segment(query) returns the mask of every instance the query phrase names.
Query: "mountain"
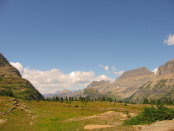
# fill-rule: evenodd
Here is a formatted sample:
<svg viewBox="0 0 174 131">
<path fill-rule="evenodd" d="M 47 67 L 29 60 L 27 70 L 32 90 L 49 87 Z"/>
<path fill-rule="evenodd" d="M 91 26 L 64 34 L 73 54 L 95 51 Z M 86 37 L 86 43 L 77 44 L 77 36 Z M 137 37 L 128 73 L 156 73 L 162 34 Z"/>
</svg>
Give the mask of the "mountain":
<svg viewBox="0 0 174 131">
<path fill-rule="evenodd" d="M 106 88 L 110 85 L 110 81 L 107 81 L 103 80 L 101 81 L 94 81 L 90 83 L 87 87 L 87 88 L 84 89 L 82 94 L 84 94 L 81 96 L 87 96 L 95 98 L 96 97 L 102 96 L 106 96 L 107 95 L 105 91 L 103 90 Z"/>
<path fill-rule="evenodd" d="M 44 99 L 44 98 L 34 87 L 30 82 L 25 79 L 22 78 L 19 72 L 16 68 L 11 65 L 10 64 L 6 58 L 0 53 L 0 95 L 5 95 L 12 96 L 23 99 Z"/>
<path fill-rule="evenodd" d="M 10 76 L 15 77 L 21 77 L 21 76 L 18 70 L 11 65 L 9 63 L 7 59 L 0 53 L 0 77 L 6 77 Z"/>
<path fill-rule="evenodd" d="M 128 97 L 135 93 L 138 88 L 149 81 L 150 80 L 156 75 L 145 67 L 141 67 L 136 69 L 127 71 L 123 73 L 120 77 L 113 82 L 112 83 L 108 81 L 99 81 L 97 82 L 95 81 L 88 85 L 83 91 L 83 95 L 87 95 L 90 97 L 106 96 L 119 99 L 123 99 Z"/>
<path fill-rule="evenodd" d="M 44 94 L 44 96 L 49 98 L 54 97 L 67 97 L 65 96 L 69 97 L 73 96 L 74 93 L 78 91 L 76 90 L 61 90 L 63 91 L 58 91 L 54 93 Z"/>
<path fill-rule="evenodd" d="M 140 87 L 133 95 L 128 98 L 128 100 L 135 102 L 139 102 L 140 103 L 144 101 L 145 99 L 150 101 L 151 100 L 157 100 L 162 99 L 160 100 L 173 99 L 174 101 L 174 58 L 163 65 L 161 65 L 158 69 L 156 76 L 151 80 Z"/>
<path fill-rule="evenodd" d="M 157 75 L 158 76 L 162 76 L 172 74 L 174 74 L 174 59 L 171 60 L 166 63 L 167 64 L 162 65 L 158 68 Z"/>
</svg>

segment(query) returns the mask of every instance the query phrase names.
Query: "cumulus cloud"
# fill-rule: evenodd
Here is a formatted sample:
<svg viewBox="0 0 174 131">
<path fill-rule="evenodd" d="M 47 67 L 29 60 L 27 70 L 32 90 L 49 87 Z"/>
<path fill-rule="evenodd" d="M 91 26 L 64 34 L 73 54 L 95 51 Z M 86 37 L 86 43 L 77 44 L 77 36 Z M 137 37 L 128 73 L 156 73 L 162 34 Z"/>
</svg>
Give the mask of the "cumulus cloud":
<svg viewBox="0 0 174 131">
<path fill-rule="evenodd" d="M 59 91 L 65 89 L 77 89 L 85 87 L 92 81 L 95 80 L 97 81 L 102 80 L 108 80 L 112 81 L 113 79 L 105 75 L 96 76 L 96 74 L 92 71 L 86 72 L 78 71 L 74 71 L 68 74 L 63 73 L 63 72 L 58 69 L 52 69 L 44 71 L 34 69 L 30 69 L 23 66 L 21 63 L 17 62 L 10 62 L 12 65 L 18 69 L 22 76 L 24 78 L 30 81 L 40 92 L 44 94 L 47 93 L 54 93 L 57 91 Z"/>
<path fill-rule="evenodd" d="M 168 45 L 174 45 L 174 34 L 169 34 L 168 38 L 164 40 L 164 43 Z"/>
<path fill-rule="evenodd" d="M 156 68 L 151 71 L 154 72 L 156 74 L 158 70 L 158 68 Z"/>
</svg>

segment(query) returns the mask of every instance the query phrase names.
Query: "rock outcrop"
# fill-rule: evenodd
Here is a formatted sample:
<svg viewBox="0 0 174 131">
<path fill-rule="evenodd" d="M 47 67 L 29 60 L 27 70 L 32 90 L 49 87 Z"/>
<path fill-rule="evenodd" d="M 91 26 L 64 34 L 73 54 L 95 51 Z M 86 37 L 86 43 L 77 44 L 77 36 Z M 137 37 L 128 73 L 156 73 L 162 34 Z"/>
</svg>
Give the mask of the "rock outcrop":
<svg viewBox="0 0 174 131">
<path fill-rule="evenodd" d="M 6 95 L 15 97 L 23 99 L 44 99 L 44 98 L 34 87 L 30 82 L 22 78 L 19 72 L 16 68 L 11 65 L 10 64 L 6 58 L 0 53 L 0 95 Z"/>
</svg>

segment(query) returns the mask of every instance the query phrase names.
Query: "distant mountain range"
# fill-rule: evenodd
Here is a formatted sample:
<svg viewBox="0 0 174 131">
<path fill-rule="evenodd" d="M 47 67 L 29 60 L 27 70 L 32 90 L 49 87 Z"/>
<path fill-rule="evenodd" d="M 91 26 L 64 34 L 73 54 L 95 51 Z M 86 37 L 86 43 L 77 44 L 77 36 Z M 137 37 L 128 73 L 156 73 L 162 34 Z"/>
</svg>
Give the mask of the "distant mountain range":
<svg viewBox="0 0 174 131">
<path fill-rule="evenodd" d="M 85 89 L 78 91 L 74 92 L 66 93 L 67 96 L 87 96 L 91 98 L 102 97 L 109 97 L 114 98 L 118 100 L 126 100 L 131 102 L 142 103 L 145 99 L 150 100 L 156 100 L 169 99 L 173 100 L 174 98 L 174 58 L 163 65 L 161 65 L 158 69 L 157 73 L 152 72 L 145 67 L 143 67 L 131 70 L 125 72 L 117 79 L 113 82 L 107 81 L 101 80 L 103 81 L 94 81 L 89 84 Z M 61 92 L 59 95 L 62 96 Z"/>
<path fill-rule="evenodd" d="M 93 82 L 85 89 L 84 90 L 83 94 L 86 95 L 91 96 L 93 92 L 97 93 L 100 96 L 106 96 L 118 99 L 122 99 L 126 98 L 130 96 L 134 93 L 135 93 L 138 88 L 142 85 L 149 81 L 150 80 L 154 77 L 154 73 L 153 73 L 146 68 L 144 67 L 124 72 L 120 77 L 113 82 L 111 83 L 107 81 Z M 98 84 L 93 84 L 93 83 L 97 83 Z"/>
<path fill-rule="evenodd" d="M 19 72 L 16 68 L 11 65 L 10 64 L 6 58 L 0 53 L 0 95 L 4 95 L 11 96 L 23 99 L 44 99 L 44 98 L 34 87 L 28 80 L 22 78 Z"/>
<path fill-rule="evenodd" d="M 53 94 L 43 94 L 47 97 L 56 97 L 54 96 L 64 97 L 68 96 L 70 97 L 77 96 L 75 97 L 83 96 L 87 96 L 91 98 L 104 97 L 108 97 L 113 98 L 119 100 L 124 100 L 132 102 L 141 103 L 145 100 L 162 100 L 167 99 L 174 100 L 174 58 L 163 65 L 159 66 L 157 73 L 152 72 L 145 67 L 135 69 L 124 72 L 120 77 L 113 82 L 107 81 L 101 80 L 103 81 L 94 81 L 89 84 L 86 88 L 82 90 L 74 91 L 65 90 L 56 92 Z M 10 64 L 6 58 L 0 53 L 0 95 L 6 95 L 13 96 L 18 98 L 27 99 L 45 99 L 34 87 L 30 82 L 22 78 L 18 70 Z"/>
<path fill-rule="evenodd" d="M 49 97 L 47 98 L 52 97 L 64 97 L 69 96 L 67 97 L 74 96 L 74 93 L 78 91 L 76 90 L 61 90 L 63 91 L 58 91 L 54 93 L 50 93 L 44 94 L 45 98 L 46 98 Z"/>
</svg>

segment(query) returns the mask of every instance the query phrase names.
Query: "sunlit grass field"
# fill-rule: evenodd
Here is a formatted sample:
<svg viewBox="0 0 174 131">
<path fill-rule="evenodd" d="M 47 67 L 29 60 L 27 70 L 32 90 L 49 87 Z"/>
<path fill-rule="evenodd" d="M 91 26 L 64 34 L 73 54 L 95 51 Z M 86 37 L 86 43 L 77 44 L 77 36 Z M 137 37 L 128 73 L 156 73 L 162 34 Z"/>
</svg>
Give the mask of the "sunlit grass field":
<svg viewBox="0 0 174 131">
<path fill-rule="evenodd" d="M 149 105 L 133 104 L 129 104 L 125 105 L 124 103 L 102 102 L 89 102 L 83 103 L 79 101 L 62 103 L 57 102 L 41 101 L 29 101 L 7 97 L 0 96 L 0 131 L 38 131 L 84 131 L 84 126 L 92 124 L 103 125 L 101 124 L 113 125 L 117 125 L 110 128 L 96 129 L 99 130 L 105 131 L 119 130 L 128 131 L 132 131 L 136 130 L 134 126 L 129 126 L 123 125 L 123 121 L 129 117 L 128 115 L 134 114 L 135 115 L 142 111 L 144 107 L 150 106 Z M 81 118 L 85 118 L 88 116 L 99 115 L 108 111 L 112 111 L 122 115 L 105 115 L 101 117 L 94 117 L 87 119 L 79 119 Z"/>
</svg>

